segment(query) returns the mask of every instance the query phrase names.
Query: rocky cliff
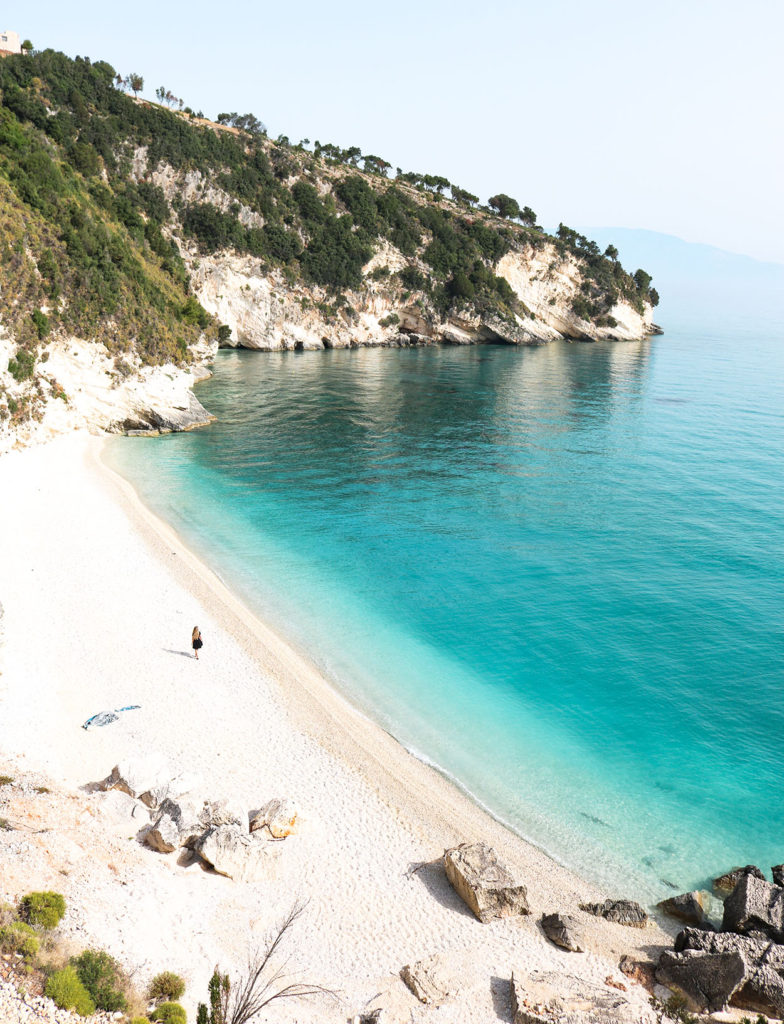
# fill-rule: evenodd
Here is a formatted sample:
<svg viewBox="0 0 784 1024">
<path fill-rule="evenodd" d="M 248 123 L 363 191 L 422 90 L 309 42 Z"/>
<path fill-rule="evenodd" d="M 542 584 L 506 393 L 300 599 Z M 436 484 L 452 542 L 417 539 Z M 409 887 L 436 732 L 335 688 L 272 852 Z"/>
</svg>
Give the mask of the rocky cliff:
<svg viewBox="0 0 784 1024">
<path fill-rule="evenodd" d="M 0 430 L 0 449 L 78 427 L 120 431 L 183 430 L 211 419 L 189 390 L 205 374 L 219 344 L 266 351 L 428 344 L 542 344 L 561 338 L 592 341 L 640 339 L 655 331 L 651 313 L 658 298 L 645 271 L 625 272 L 612 245 L 603 254 L 593 242 L 562 224 L 554 236 L 537 227 L 535 213 L 502 193 L 485 204 L 442 177 L 401 172 L 390 180 L 386 162 L 351 148 L 272 141 L 249 114 L 223 125 L 131 98 L 118 88 L 112 67 L 46 51 L 7 59 L 0 64 Z"/>
</svg>

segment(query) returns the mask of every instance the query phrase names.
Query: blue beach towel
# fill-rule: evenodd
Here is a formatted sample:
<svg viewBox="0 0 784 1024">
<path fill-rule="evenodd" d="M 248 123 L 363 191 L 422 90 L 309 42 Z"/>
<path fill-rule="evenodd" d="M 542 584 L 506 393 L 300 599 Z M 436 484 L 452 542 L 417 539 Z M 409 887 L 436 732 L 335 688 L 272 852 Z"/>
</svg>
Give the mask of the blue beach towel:
<svg viewBox="0 0 784 1024">
<path fill-rule="evenodd" d="M 118 719 L 119 713 L 129 710 L 139 709 L 140 705 L 131 705 L 110 711 L 99 712 L 92 716 L 83 724 L 82 728 L 86 730 L 92 725 L 99 726 L 103 726 L 112 723 Z"/>
</svg>

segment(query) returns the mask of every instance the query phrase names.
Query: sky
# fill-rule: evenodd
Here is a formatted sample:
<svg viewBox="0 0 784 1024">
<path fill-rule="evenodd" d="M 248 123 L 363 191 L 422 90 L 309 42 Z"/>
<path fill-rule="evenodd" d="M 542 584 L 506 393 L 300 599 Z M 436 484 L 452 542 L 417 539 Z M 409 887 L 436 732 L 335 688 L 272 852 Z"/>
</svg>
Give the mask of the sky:
<svg viewBox="0 0 784 1024">
<path fill-rule="evenodd" d="M 142 73 L 149 99 L 160 84 L 209 117 L 223 111 L 252 112 L 267 125 L 270 135 L 356 146 L 407 170 L 441 175 L 485 199 L 504 191 L 535 210 L 543 226 L 591 224 L 654 230 L 784 264 L 784 77 L 779 53 L 784 33 L 784 0 L 661 0 L 646 5 L 623 0 L 484 0 L 400 0 L 386 4 L 350 0 L 158 3 L 108 4 L 103 0 L 11 0 L 0 4 L 0 29 L 13 29 L 36 46 L 107 61 L 123 74 Z"/>
</svg>

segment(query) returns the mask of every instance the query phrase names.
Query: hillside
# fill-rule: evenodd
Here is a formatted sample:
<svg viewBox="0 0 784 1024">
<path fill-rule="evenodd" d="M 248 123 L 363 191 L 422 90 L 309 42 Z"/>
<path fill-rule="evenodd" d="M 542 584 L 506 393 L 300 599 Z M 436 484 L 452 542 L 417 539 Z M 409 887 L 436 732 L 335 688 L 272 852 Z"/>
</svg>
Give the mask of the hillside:
<svg viewBox="0 0 784 1024">
<path fill-rule="evenodd" d="M 651 332 L 652 307 L 659 300 L 648 274 L 625 272 L 612 245 L 603 254 L 595 242 L 562 225 L 555 237 L 538 228 L 534 212 L 501 193 L 483 208 L 477 198 L 440 176 L 402 172 L 391 181 L 387 161 L 352 148 L 271 140 L 253 115 L 219 115 L 220 124 L 129 96 L 112 66 L 47 50 L 0 61 L 0 412 L 7 434 L 23 435 L 61 399 L 58 422 L 125 429 L 176 428 L 210 418 L 187 392 L 217 344 L 266 349 L 444 342 L 539 343 L 557 339 L 637 338 Z M 157 377 L 146 369 L 165 365 L 177 387 L 157 411 L 129 388 Z M 90 399 L 77 415 L 84 370 L 89 378 Z"/>
</svg>

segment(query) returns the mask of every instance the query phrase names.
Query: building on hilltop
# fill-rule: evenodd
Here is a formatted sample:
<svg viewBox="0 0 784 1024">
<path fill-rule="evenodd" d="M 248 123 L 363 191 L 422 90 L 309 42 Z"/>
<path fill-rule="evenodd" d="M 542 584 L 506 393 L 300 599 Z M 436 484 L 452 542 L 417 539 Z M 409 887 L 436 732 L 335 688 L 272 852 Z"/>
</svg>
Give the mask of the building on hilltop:
<svg viewBox="0 0 784 1024">
<path fill-rule="evenodd" d="M 13 31 L 0 32 L 0 55 L 18 54 L 21 53 L 21 44 L 19 34 Z"/>
</svg>

